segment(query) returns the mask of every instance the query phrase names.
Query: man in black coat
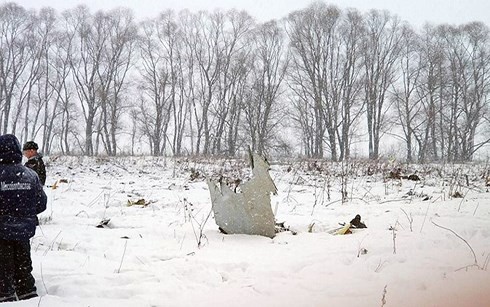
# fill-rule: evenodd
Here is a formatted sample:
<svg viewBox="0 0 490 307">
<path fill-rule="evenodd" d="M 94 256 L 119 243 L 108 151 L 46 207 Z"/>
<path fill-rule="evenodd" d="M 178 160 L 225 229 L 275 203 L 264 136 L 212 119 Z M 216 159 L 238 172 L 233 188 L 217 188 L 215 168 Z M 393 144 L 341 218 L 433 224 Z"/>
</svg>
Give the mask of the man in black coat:
<svg viewBox="0 0 490 307">
<path fill-rule="evenodd" d="M 28 160 L 24 165 L 34 170 L 38 175 L 42 185 L 45 185 L 46 177 L 46 171 L 44 162 L 41 155 L 37 152 L 38 148 L 37 142 L 29 141 L 24 144 L 23 149 L 24 154 Z"/>
<path fill-rule="evenodd" d="M 30 244 L 29 239 L 34 236 L 36 227 L 38 223 L 37 215 L 46 209 L 47 198 L 37 174 L 32 170 L 22 165 L 22 153 L 19 141 L 13 134 L 0 135 L 0 302 L 29 299 L 37 296 L 35 282 L 32 272 L 32 263 L 30 253 Z"/>
</svg>

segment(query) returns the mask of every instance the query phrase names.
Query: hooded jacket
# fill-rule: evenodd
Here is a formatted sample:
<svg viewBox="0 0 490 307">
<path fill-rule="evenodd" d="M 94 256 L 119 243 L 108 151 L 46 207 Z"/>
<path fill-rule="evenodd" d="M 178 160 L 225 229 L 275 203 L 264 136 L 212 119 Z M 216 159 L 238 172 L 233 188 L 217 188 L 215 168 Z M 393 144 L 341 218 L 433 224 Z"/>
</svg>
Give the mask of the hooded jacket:
<svg viewBox="0 0 490 307">
<path fill-rule="evenodd" d="M 14 135 L 7 134 L 0 136 L 0 239 L 9 240 L 26 240 L 34 236 L 36 226 L 38 223 L 37 215 L 46 209 L 47 198 L 36 173 L 32 170 L 22 165 L 22 153 L 20 144 L 18 140 Z"/>
</svg>

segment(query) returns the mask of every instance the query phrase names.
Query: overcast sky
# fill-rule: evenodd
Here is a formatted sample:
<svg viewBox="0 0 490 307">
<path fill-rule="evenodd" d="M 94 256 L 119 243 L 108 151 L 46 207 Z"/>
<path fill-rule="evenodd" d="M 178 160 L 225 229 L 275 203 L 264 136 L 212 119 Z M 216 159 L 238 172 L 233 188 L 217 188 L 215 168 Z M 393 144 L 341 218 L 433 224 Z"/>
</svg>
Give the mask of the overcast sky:
<svg viewBox="0 0 490 307">
<path fill-rule="evenodd" d="M 71 8 L 83 3 L 89 6 L 95 11 L 100 9 L 105 10 L 120 6 L 132 8 L 137 18 L 141 20 L 146 17 L 154 17 L 161 11 L 170 8 L 176 11 L 187 8 L 193 11 L 202 10 L 212 11 L 217 8 L 226 9 L 235 8 L 245 10 L 259 21 L 266 21 L 272 19 L 279 19 L 285 16 L 290 12 L 307 6 L 313 1 L 309 0 L 18 0 L 14 1 L 26 8 L 38 8 L 49 6 L 61 11 Z M 373 8 L 380 9 L 385 9 L 408 21 L 413 25 L 419 27 L 426 21 L 436 24 L 444 23 L 459 24 L 471 21 L 481 21 L 490 26 L 490 0 L 332 0 L 324 2 L 336 5 L 341 8 L 354 7 L 363 12 Z M 0 0 L 1 4 L 9 1 Z"/>
</svg>

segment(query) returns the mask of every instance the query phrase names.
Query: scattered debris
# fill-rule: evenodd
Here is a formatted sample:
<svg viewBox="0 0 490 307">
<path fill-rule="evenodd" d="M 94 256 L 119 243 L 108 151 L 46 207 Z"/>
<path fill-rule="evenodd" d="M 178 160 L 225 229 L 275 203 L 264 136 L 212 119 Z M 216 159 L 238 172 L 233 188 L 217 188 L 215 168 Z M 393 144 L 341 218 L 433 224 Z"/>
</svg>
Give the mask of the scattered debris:
<svg viewBox="0 0 490 307">
<path fill-rule="evenodd" d="M 350 229 L 351 225 L 350 223 L 346 223 L 346 224 L 335 232 L 335 234 L 340 235 L 350 234 L 353 232 Z"/>
<path fill-rule="evenodd" d="M 60 183 L 68 183 L 68 180 L 66 179 L 60 179 L 56 181 L 53 185 L 49 186 L 46 187 L 51 187 L 52 190 L 57 189 Z"/>
<path fill-rule="evenodd" d="M 462 198 L 464 197 L 462 193 L 458 191 L 457 191 L 453 193 L 452 197 L 455 198 Z"/>
<path fill-rule="evenodd" d="M 391 179 L 401 179 L 401 168 L 395 168 L 389 172 L 388 178 Z"/>
<path fill-rule="evenodd" d="M 359 252 L 360 255 L 366 255 L 368 252 L 369 251 L 365 248 L 361 248 Z"/>
<path fill-rule="evenodd" d="M 358 214 L 357 214 L 354 219 L 352 219 L 350 223 L 352 228 L 367 228 L 367 226 L 362 222 L 361 221 L 361 216 Z"/>
<path fill-rule="evenodd" d="M 416 174 L 412 174 L 408 176 L 407 179 L 413 181 L 419 181 L 421 180 L 419 176 Z"/>
<path fill-rule="evenodd" d="M 147 201 L 143 198 L 135 201 L 133 200 L 129 200 L 128 198 L 127 205 L 127 206 L 131 206 L 138 205 L 144 207 L 148 206 L 151 202 L 149 201 Z"/>
<path fill-rule="evenodd" d="M 367 228 L 367 226 L 361 221 L 361 217 L 358 213 L 350 222 L 351 223 L 339 223 L 342 227 L 329 232 L 338 235 L 342 235 L 349 234 L 353 233 L 353 229 L 360 229 Z"/>
<path fill-rule="evenodd" d="M 283 232 L 290 231 L 292 235 L 296 235 L 297 233 L 297 231 L 292 230 L 291 231 L 290 226 L 285 226 L 285 222 L 276 222 L 275 225 L 275 232 L 278 233 Z"/>
<path fill-rule="evenodd" d="M 417 193 L 412 189 L 410 189 L 406 194 L 402 196 L 402 198 L 415 197 L 420 198 L 424 201 L 431 199 L 431 196 L 430 196 L 423 192 Z"/>
<path fill-rule="evenodd" d="M 311 233 L 313 232 L 313 228 L 315 224 L 315 222 L 312 222 L 312 223 L 308 225 L 308 232 Z"/>
<path fill-rule="evenodd" d="M 191 168 L 190 171 L 191 175 L 190 173 L 190 181 L 195 181 L 201 178 L 204 178 L 203 174 L 198 170 L 194 168 Z"/>
<path fill-rule="evenodd" d="M 421 180 L 419 176 L 417 174 L 413 174 L 407 175 L 402 174 L 402 170 L 399 166 L 398 168 L 395 168 L 389 172 L 388 177 L 390 179 L 405 179 L 413 181 L 419 181 Z"/>
<path fill-rule="evenodd" d="M 109 224 L 110 220 L 110 218 L 106 218 L 102 219 L 96 227 L 97 228 L 110 228 Z"/>
</svg>

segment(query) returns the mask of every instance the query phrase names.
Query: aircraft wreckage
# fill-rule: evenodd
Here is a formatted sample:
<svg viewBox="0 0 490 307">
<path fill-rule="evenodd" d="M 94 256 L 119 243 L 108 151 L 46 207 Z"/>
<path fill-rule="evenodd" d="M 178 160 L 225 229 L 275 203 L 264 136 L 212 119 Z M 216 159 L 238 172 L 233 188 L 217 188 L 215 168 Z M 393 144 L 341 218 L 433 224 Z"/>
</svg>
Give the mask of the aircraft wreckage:
<svg viewBox="0 0 490 307">
<path fill-rule="evenodd" d="M 260 155 L 256 153 L 250 153 L 250 157 L 252 172 L 252 178 L 248 181 L 240 185 L 240 191 L 236 192 L 226 185 L 222 180 L 216 181 L 207 180 L 211 198 L 213 211 L 215 220 L 221 231 L 227 234 L 244 234 L 265 236 L 271 238 L 275 237 L 275 221 L 273 212 L 271 206 L 271 193 L 277 194 L 277 189 L 269 173 L 269 163 Z"/>
</svg>

